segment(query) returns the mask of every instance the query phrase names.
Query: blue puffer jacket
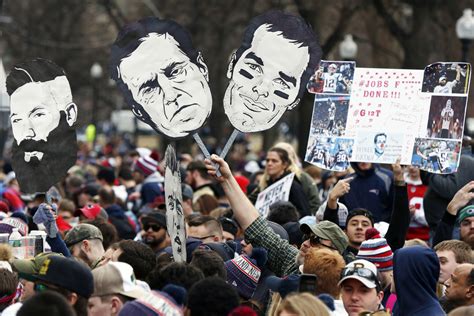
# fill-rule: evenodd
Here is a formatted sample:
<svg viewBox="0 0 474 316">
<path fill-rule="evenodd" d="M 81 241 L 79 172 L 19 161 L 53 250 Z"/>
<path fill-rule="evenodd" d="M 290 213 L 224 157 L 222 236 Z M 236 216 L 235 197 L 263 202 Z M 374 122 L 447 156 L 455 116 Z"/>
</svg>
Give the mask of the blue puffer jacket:
<svg viewBox="0 0 474 316">
<path fill-rule="evenodd" d="M 359 208 L 364 208 L 368 210 L 373 214 L 375 222 L 384 221 L 389 223 L 392 209 L 393 199 L 393 174 L 389 169 L 382 168 L 375 164 L 368 170 L 360 170 L 357 163 L 350 163 L 356 172 L 345 176 L 348 177 L 355 177 L 350 183 L 351 190 L 338 201 L 347 206 L 349 212 L 354 209 Z"/>
</svg>

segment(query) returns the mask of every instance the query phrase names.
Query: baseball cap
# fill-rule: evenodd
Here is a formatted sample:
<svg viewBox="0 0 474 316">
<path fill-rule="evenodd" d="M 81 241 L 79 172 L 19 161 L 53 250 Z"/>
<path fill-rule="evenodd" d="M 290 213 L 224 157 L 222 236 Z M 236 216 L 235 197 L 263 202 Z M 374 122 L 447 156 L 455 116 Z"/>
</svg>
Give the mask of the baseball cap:
<svg viewBox="0 0 474 316">
<path fill-rule="evenodd" d="M 92 296 L 102 296 L 114 294 L 120 294 L 128 297 L 137 299 L 146 295 L 146 291 L 138 285 L 132 266 L 123 262 L 110 262 L 105 265 L 99 267 L 93 270 L 92 273 L 94 281 L 94 291 Z"/>
<path fill-rule="evenodd" d="M 103 237 L 101 232 L 97 227 L 90 224 L 82 223 L 72 228 L 65 236 L 64 241 L 68 248 L 84 240 L 97 239 L 103 241 Z"/>
<path fill-rule="evenodd" d="M 333 68 L 337 69 L 337 65 L 333 63 L 328 66 L 329 68 Z"/>
<path fill-rule="evenodd" d="M 322 221 L 317 224 L 313 225 L 303 224 L 300 227 L 301 231 L 305 234 L 313 233 L 320 238 L 330 240 L 337 249 L 341 255 L 348 246 L 348 238 L 339 226 L 329 221 Z"/>
<path fill-rule="evenodd" d="M 448 78 L 444 75 L 443 75 L 439 78 L 439 82 L 443 81 L 441 80 L 445 80 Z"/>
<path fill-rule="evenodd" d="M 40 268 L 43 264 L 45 260 L 51 256 L 62 256 L 62 254 L 52 252 L 48 253 L 41 253 L 30 259 L 14 259 L 11 263 L 14 270 L 18 273 L 20 277 L 27 280 L 32 281 L 31 275 L 37 274 Z"/>
<path fill-rule="evenodd" d="M 87 204 L 82 208 L 78 209 L 73 215 L 78 216 L 82 215 L 86 217 L 88 219 L 95 219 L 96 217 L 100 217 L 106 219 L 108 219 L 108 215 L 106 211 L 98 204 Z"/>
<path fill-rule="evenodd" d="M 352 262 L 346 265 L 341 274 L 341 279 L 338 284 L 339 286 L 346 280 L 350 279 L 354 279 L 359 281 L 365 286 L 370 289 L 375 288 L 379 286 L 379 282 L 377 278 L 377 270 L 376 266 L 372 263 L 368 261 L 363 259 L 352 261 Z"/>
<path fill-rule="evenodd" d="M 363 216 L 368 218 L 373 226 L 374 226 L 374 220 L 373 215 L 369 210 L 362 208 L 352 209 L 348 214 L 347 217 L 345 224 L 346 228 L 351 218 L 352 218 L 356 216 Z"/>
<path fill-rule="evenodd" d="M 89 268 L 84 264 L 75 260 L 58 256 L 50 256 L 44 260 L 37 273 L 32 275 L 33 281 L 43 281 L 78 294 L 86 298 L 89 298 L 93 292 L 94 288 L 93 276 Z"/>
<path fill-rule="evenodd" d="M 461 209 L 458 214 L 458 218 L 457 220 L 458 224 L 460 224 L 466 218 L 474 216 L 474 205 L 468 205 Z"/>
<path fill-rule="evenodd" d="M 151 212 L 142 218 L 141 221 L 144 226 L 150 223 L 156 223 L 160 225 L 162 227 L 166 229 L 166 217 L 163 213 L 159 212 Z"/>
</svg>

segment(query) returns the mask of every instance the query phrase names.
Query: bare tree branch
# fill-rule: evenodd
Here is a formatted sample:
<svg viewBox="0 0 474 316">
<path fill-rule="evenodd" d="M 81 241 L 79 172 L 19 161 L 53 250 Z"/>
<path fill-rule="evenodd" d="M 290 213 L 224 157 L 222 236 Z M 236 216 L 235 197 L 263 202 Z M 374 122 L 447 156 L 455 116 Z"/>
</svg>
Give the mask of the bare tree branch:
<svg viewBox="0 0 474 316">
<path fill-rule="evenodd" d="M 126 19 L 124 15 L 120 9 L 116 4 L 114 1 L 108 0 L 103 0 L 102 3 L 107 12 L 107 13 L 113 22 L 117 29 L 118 30 L 120 30 L 126 23 Z"/>
<path fill-rule="evenodd" d="M 372 0 L 374 7 L 378 13 L 385 22 L 391 33 L 396 37 L 399 42 L 402 42 L 404 37 L 408 36 L 408 33 L 403 30 L 398 24 L 395 20 L 393 16 L 389 13 L 383 2 L 383 0 Z"/>
</svg>

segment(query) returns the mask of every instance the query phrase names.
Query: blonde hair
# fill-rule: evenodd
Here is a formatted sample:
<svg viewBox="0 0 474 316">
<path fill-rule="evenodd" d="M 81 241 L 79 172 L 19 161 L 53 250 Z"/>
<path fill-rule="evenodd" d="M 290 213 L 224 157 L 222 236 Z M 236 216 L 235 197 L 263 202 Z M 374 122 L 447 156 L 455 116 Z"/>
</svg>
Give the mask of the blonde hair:
<svg viewBox="0 0 474 316">
<path fill-rule="evenodd" d="M 405 247 L 420 246 L 424 247 L 429 248 L 428 244 L 424 241 L 418 238 L 413 239 L 407 240 L 406 239 L 404 246 Z"/>
<path fill-rule="evenodd" d="M 275 315 L 273 316 L 278 316 L 284 311 L 300 316 L 330 316 L 329 310 L 323 302 L 315 296 L 308 293 L 294 293 L 296 294 L 291 294 L 285 297 L 279 305 Z"/>
</svg>

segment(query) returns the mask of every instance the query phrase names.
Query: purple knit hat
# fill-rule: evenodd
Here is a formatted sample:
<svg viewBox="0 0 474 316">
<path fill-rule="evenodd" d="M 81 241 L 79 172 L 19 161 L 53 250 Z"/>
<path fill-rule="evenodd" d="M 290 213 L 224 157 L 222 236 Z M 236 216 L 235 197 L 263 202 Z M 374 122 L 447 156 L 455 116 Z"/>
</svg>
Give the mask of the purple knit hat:
<svg viewBox="0 0 474 316">
<path fill-rule="evenodd" d="M 244 255 L 239 256 L 231 260 L 225 261 L 225 265 L 227 272 L 227 283 L 235 287 L 241 297 L 245 299 L 250 299 L 252 296 L 256 288 L 261 275 L 261 271 L 267 260 L 267 251 L 263 248 L 254 248 L 251 257 Z"/>
</svg>

